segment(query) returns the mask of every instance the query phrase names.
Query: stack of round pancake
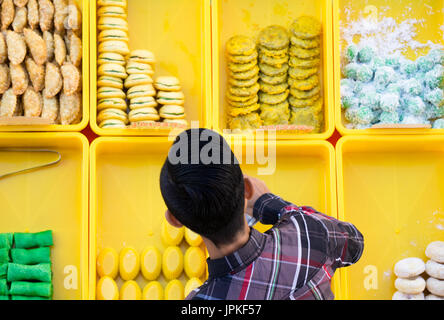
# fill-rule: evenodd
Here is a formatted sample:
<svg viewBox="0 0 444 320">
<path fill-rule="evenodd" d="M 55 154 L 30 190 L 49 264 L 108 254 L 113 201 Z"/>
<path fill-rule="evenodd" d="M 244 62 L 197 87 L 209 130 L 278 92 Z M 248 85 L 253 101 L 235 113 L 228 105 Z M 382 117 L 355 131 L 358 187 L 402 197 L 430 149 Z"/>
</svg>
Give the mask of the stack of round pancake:
<svg viewBox="0 0 444 320">
<path fill-rule="evenodd" d="M 290 87 L 290 95 L 288 101 L 291 107 L 291 114 L 290 123 L 296 125 L 302 125 L 315 127 L 313 132 L 318 132 L 322 131 L 323 121 L 323 101 L 321 97 L 321 91 L 319 73 L 321 59 L 320 52 L 320 37 L 322 29 L 321 23 L 312 17 L 306 16 L 302 16 L 295 20 L 290 27 L 290 41 L 291 43 L 289 52 L 290 56 L 289 62 L 288 83 Z"/>
<path fill-rule="evenodd" d="M 258 98 L 258 94 L 260 87 L 258 83 L 259 68 L 257 62 L 258 53 L 254 40 L 245 36 L 239 35 L 230 38 L 227 44 L 228 71 L 229 75 L 228 79 L 227 100 L 230 107 L 228 112 L 230 129 L 235 130 L 241 130 L 256 129 L 263 125 L 257 110 L 259 109 Z"/>
<path fill-rule="evenodd" d="M 98 39 L 98 94 L 97 92 L 98 103 L 97 107 L 98 111 L 97 121 L 100 128 L 125 128 L 129 121 L 127 111 L 126 95 L 124 91 L 124 82 L 128 75 L 125 69 L 126 57 L 129 53 L 129 44 L 127 13 L 127 0 L 101 0 L 97 2 L 100 7 L 97 12 L 98 18 L 98 28 L 99 32 Z"/>
<path fill-rule="evenodd" d="M 185 120 L 186 116 L 184 105 L 185 101 L 185 98 L 179 79 L 173 76 L 162 76 L 157 78 L 154 84 L 155 88 L 158 90 L 157 95 L 157 103 L 161 106 L 159 110 L 160 117 L 164 123 L 177 124 L 187 126 L 188 124 L 187 120 Z"/>
<path fill-rule="evenodd" d="M 259 35 L 258 42 L 259 48 L 260 88 L 259 97 L 261 113 L 261 118 L 265 126 L 276 125 L 283 125 L 288 124 L 290 112 L 289 111 L 289 105 L 287 100 L 289 92 L 287 78 L 289 66 L 288 64 L 289 58 L 288 52 L 289 50 L 289 36 L 287 30 L 281 26 L 273 25 L 262 30 Z"/>
</svg>

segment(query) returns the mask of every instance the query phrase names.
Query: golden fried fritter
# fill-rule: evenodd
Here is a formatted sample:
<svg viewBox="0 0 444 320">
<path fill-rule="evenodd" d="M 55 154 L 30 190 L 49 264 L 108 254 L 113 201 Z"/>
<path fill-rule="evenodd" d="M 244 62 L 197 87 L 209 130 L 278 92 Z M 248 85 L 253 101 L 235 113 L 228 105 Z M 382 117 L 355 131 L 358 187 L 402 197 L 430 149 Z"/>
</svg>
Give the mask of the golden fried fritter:
<svg viewBox="0 0 444 320">
<path fill-rule="evenodd" d="M 242 115 L 245 115 L 258 110 L 260 108 L 259 104 L 255 103 L 255 104 L 245 107 L 230 107 L 228 112 L 230 116 L 235 117 Z"/>
<path fill-rule="evenodd" d="M 248 114 L 229 119 L 229 126 L 231 130 L 240 131 L 259 129 L 263 124 L 262 120 L 259 115 L 258 113 L 254 112 Z"/>
<path fill-rule="evenodd" d="M 54 15 L 55 11 L 53 3 L 49 0 L 38 0 L 39 10 L 39 22 L 40 28 L 42 32 L 50 30 L 52 28 L 53 24 Z"/>
<path fill-rule="evenodd" d="M 45 42 L 47 51 L 47 61 L 52 61 L 54 58 L 54 38 L 52 33 L 48 31 L 45 31 L 43 34 L 43 38 Z"/>
<path fill-rule="evenodd" d="M 35 91 L 32 87 L 28 87 L 23 96 L 22 101 L 23 105 L 24 113 L 26 117 L 40 117 L 43 107 L 43 99 L 41 93 Z"/>
<path fill-rule="evenodd" d="M 0 64 L 0 94 L 4 94 L 10 87 L 11 83 L 10 72 L 8 66 L 5 64 Z"/>
<path fill-rule="evenodd" d="M 80 118 L 81 114 L 81 109 L 82 103 L 81 98 L 81 94 L 77 92 L 69 97 L 62 92 L 60 96 L 60 116 L 62 125 L 69 125 L 73 123 Z"/>
<path fill-rule="evenodd" d="M 76 31 L 80 31 L 82 27 L 82 15 L 80 10 L 75 0 L 69 0 L 68 13 L 68 20 L 67 25 L 68 23 L 68 29 L 70 29 Z"/>
<path fill-rule="evenodd" d="M 255 83 L 253 86 L 249 87 L 239 87 L 229 86 L 228 89 L 229 93 L 234 96 L 241 97 L 250 97 L 256 94 L 257 94 L 260 89 L 260 87 L 258 83 Z"/>
<path fill-rule="evenodd" d="M 295 88 L 291 88 L 290 91 L 291 95 L 296 98 L 299 99 L 306 99 L 311 98 L 315 96 L 320 94 L 321 90 L 321 88 L 319 85 L 308 91 L 299 90 Z"/>
<path fill-rule="evenodd" d="M 288 80 L 289 85 L 293 88 L 295 88 L 302 91 L 307 91 L 311 90 L 319 84 L 319 76 L 316 74 L 304 80 L 295 80 L 290 77 Z"/>
<path fill-rule="evenodd" d="M 8 117 L 12 117 L 17 114 L 18 101 L 18 97 L 13 92 L 13 88 L 9 89 L 2 95 L 0 107 L 0 116 Z"/>
<path fill-rule="evenodd" d="M 305 99 L 298 99 L 292 96 L 290 96 L 289 101 L 290 105 L 295 108 L 311 107 L 316 103 L 314 102 L 318 101 L 320 96 L 318 95 L 313 96 L 313 97 Z"/>
<path fill-rule="evenodd" d="M 82 41 L 73 31 L 69 36 L 69 55 L 71 63 L 77 67 L 79 67 L 81 63 L 82 59 Z"/>
<path fill-rule="evenodd" d="M 0 32 L 0 63 L 5 63 L 8 57 L 8 53 L 5 36 L 4 36 L 2 32 Z"/>
<path fill-rule="evenodd" d="M 50 98 L 46 98 L 45 95 L 45 90 L 43 90 L 43 95 L 42 93 L 43 99 L 43 107 L 41 117 L 45 119 L 48 119 L 55 122 L 59 114 L 59 99 L 56 97 Z"/>
<path fill-rule="evenodd" d="M 25 69 L 22 64 L 14 65 L 10 64 L 10 71 L 12 87 L 13 91 L 15 95 L 21 95 L 25 92 L 28 87 L 29 81 L 27 73 Z"/>
<path fill-rule="evenodd" d="M 29 0 L 28 3 L 27 7 L 28 9 L 28 23 L 31 28 L 34 29 L 38 27 L 40 19 L 39 18 L 39 12 L 37 0 Z"/>
<path fill-rule="evenodd" d="M 60 33 L 63 33 L 65 29 L 65 22 L 68 16 L 68 0 L 53 0 L 55 10 L 54 19 L 54 26 L 56 31 Z"/>
<path fill-rule="evenodd" d="M 3 1 L 1 5 L 1 15 L 0 13 L 1 21 L 1 28 L 2 30 L 6 30 L 10 26 L 14 19 L 15 15 L 15 8 L 12 0 L 3 0 Z"/>
<path fill-rule="evenodd" d="M 286 90 L 285 92 L 278 94 L 270 94 L 263 92 L 259 92 L 259 100 L 261 103 L 262 104 L 267 104 L 274 105 L 282 103 L 287 100 L 289 94 L 289 90 Z"/>
<path fill-rule="evenodd" d="M 292 32 L 295 37 L 303 39 L 312 39 L 320 35 L 322 30 L 322 26 L 320 22 L 316 18 L 309 16 L 301 16 L 293 22 L 290 27 L 290 31 Z"/>
<path fill-rule="evenodd" d="M 17 32 L 22 32 L 24 28 L 27 24 L 27 8 L 25 7 L 21 7 L 16 10 L 14 19 L 12 23 L 13 30 Z"/>
<path fill-rule="evenodd" d="M 227 43 L 227 53 L 231 55 L 249 56 L 253 54 L 256 50 L 256 45 L 253 39 L 252 38 L 240 35 L 238 35 L 230 38 Z"/>
<path fill-rule="evenodd" d="M 55 59 L 58 64 L 61 65 L 64 63 L 67 55 L 67 51 L 64 39 L 58 34 L 56 34 L 58 33 L 54 34 L 54 49 Z"/>
<path fill-rule="evenodd" d="M 272 25 L 265 28 L 260 32 L 259 37 L 259 42 L 261 46 L 267 48 L 271 50 L 280 50 L 285 48 L 289 46 L 289 35 L 287 31 L 284 27 L 277 25 Z"/>
<path fill-rule="evenodd" d="M 45 85 L 45 97 L 47 98 L 51 98 L 57 95 L 61 90 L 63 86 L 63 81 L 61 73 L 59 68 L 56 64 L 49 62 L 46 64 Z"/>
<path fill-rule="evenodd" d="M 26 55 L 27 51 L 26 43 L 23 36 L 21 34 L 8 30 L 6 36 L 6 40 L 8 51 L 8 57 L 11 63 L 11 64 L 16 65 L 20 64 L 23 62 Z"/>
<path fill-rule="evenodd" d="M 14 4 L 18 7 L 20 8 L 25 7 L 28 2 L 28 0 L 14 0 Z"/>
<path fill-rule="evenodd" d="M 25 27 L 24 31 L 24 35 L 26 43 L 35 62 L 40 65 L 44 64 L 47 60 L 47 49 L 45 41 L 37 32 L 31 29 Z"/>
<path fill-rule="evenodd" d="M 269 105 L 263 104 L 260 106 L 261 110 L 260 116 L 263 121 L 263 125 L 267 126 L 284 125 L 288 124 L 290 116 L 289 104 L 286 101 L 282 103 L 275 105 Z"/>
<path fill-rule="evenodd" d="M 279 84 L 275 84 L 271 85 L 266 83 L 261 80 L 259 83 L 261 90 L 262 91 L 269 94 L 280 94 L 284 92 L 288 89 L 288 84 L 287 82 L 283 82 Z"/>
<path fill-rule="evenodd" d="M 79 69 L 77 67 L 70 63 L 64 63 L 62 67 L 61 66 L 61 71 L 63 79 L 63 84 L 64 82 L 63 89 L 65 95 L 69 96 L 77 92 L 81 89 L 81 73 Z"/>
<path fill-rule="evenodd" d="M 289 76 L 294 79 L 299 80 L 303 80 L 308 78 L 314 75 L 315 74 L 317 74 L 319 69 L 315 67 L 316 68 L 290 68 L 289 72 Z"/>
<path fill-rule="evenodd" d="M 32 84 L 35 91 L 40 92 L 44 88 L 45 82 L 45 66 L 43 65 L 38 65 L 32 58 L 28 57 L 25 59 L 25 63 L 28 74 Z"/>
</svg>

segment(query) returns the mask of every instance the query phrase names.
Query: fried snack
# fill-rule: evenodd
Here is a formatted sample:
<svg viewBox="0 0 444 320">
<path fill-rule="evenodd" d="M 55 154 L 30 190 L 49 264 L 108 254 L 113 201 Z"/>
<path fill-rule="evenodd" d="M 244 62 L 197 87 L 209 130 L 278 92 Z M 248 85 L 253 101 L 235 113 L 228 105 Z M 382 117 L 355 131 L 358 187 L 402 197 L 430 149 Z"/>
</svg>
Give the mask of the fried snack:
<svg viewBox="0 0 444 320">
<path fill-rule="evenodd" d="M 30 79 L 32 84 L 35 91 L 39 92 L 43 90 L 45 83 L 45 66 L 43 65 L 38 65 L 32 58 L 28 57 L 25 60 L 25 65 Z"/>
<path fill-rule="evenodd" d="M 250 87 L 237 87 L 229 86 L 228 90 L 231 95 L 239 97 L 250 97 L 257 94 L 260 89 L 260 85 L 257 83 Z"/>
<path fill-rule="evenodd" d="M 311 49 L 305 49 L 294 46 L 291 46 L 289 53 L 291 56 L 296 57 L 302 59 L 310 59 L 319 58 L 320 56 L 320 49 L 319 47 Z"/>
<path fill-rule="evenodd" d="M 81 63 L 82 59 L 82 40 L 73 32 L 72 32 L 69 37 L 69 57 L 71 62 L 74 66 L 79 67 Z"/>
<path fill-rule="evenodd" d="M 305 49 L 311 49 L 320 47 L 320 37 L 316 37 L 312 39 L 302 39 L 292 36 L 290 39 L 292 45 Z"/>
<path fill-rule="evenodd" d="M 287 82 L 287 74 L 280 75 L 276 76 L 268 76 L 262 73 L 259 74 L 259 75 L 262 82 L 263 82 L 270 85 L 282 84 L 281 83 Z"/>
<path fill-rule="evenodd" d="M 245 101 L 234 101 L 229 99 L 227 96 L 228 104 L 234 108 L 246 108 L 250 107 L 258 102 L 259 99 L 257 95 L 255 95 L 249 99 Z"/>
<path fill-rule="evenodd" d="M 228 79 L 228 81 L 231 86 L 238 87 L 250 87 L 257 83 L 259 79 L 259 77 L 257 76 L 253 77 L 253 78 L 245 80 L 240 80 L 232 78 Z"/>
<path fill-rule="evenodd" d="M 24 31 L 24 36 L 26 43 L 35 62 L 40 65 L 44 64 L 47 60 L 47 49 L 46 44 L 43 38 L 35 31 L 31 29 L 25 28 Z"/>
<path fill-rule="evenodd" d="M 229 39 L 227 43 L 227 50 L 228 54 L 232 55 L 241 56 L 249 56 L 253 54 L 256 50 L 256 45 L 252 38 L 240 35 L 238 35 Z"/>
<path fill-rule="evenodd" d="M 67 53 L 65 42 L 62 37 L 58 34 L 56 34 L 58 33 L 54 34 L 54 54 L 56 62 L 60 65 L 63 65 L 66 59 Z"/>
<path fill-rule="evenodd" d="M 63 86 L 64 93 L 69 96 L 80 90 L 81 86 L 81 73 L 79 69 L 74 65 L 70 63 L 64 63 L 62 67 L 61 66 L 61 71 L 64 85 Z"/>
<path fill-rule="evenodd" d="M 230 62 L 240 64 L 249 63 L 256 60 L 258 56 L 258 52 L 256 51 L 255 51 L 250 55 L 234 55 L 228 54 L 228 59 Z"/>
<path fill-rule="evenodd" d="M 73 123 L 80 118 L 82 102 L 81 99 L 81 95 L 78 91 L 72 95 L 68 96 L 62 92 L 60 96 L 60 116 L 62 125 L 69 125 Z"/>
<path fill-rule="evenodd" d="M 290 115 L 289 105 L 286 101 L 280 104 L 272 105 L 262 104 L 260 107 L 261 111 L 260 116 L 263 122 L 263 126 L 282 125 L 287 125 L 289 121 Z"/>
<path fill-rule="evenodd" d="M 58 94 L 61 90 L 63 86 L 63 81 L 61 73 L 59 68 L 56 64 L 49 62 L 46 64 L 45 85 L 45 97 L 48 98 L 52 98 Z"/>
<path fill-rule="evenodd" d="M 271 57 L 277 57 L 281 58 L 287 55 L 288 55 L 288 48 L 284 48 L 279 50 L 274 50 L 259 46 L 259 51 L 261 55 L 265 55 Z"/>
<path fill-rule="evenodd" d="M 45 31 L 43 34 L 43 38 L 45 42 L 47 51 L 47 61 L 52 61 L 54 58 L 54 53 L 55 49 L 54 46 L 54 38 L 52 33 L 48 31 Z"/>
<path fill-rule="evenodd" d="M 240 130 L 242 131 L 247 130 L 258 129 L 262 126 L 263 122 L 258 113 L 254 112 L 248 114 L 229 119 L 229 126 L 231 130 Z"/>
<path fill-rule="evenodd" d="M 0 116 L 8 117 L 12 117 L 17 113 L 18 105 L 18 98 L 13 92 L 13 88 L 9 88 L 3 95 L 1 99 L 0 110 Z"/>
<path fill-rule="evenodd" d="M 6 30 L 10 26 L 14 19 L 15 13 L 15 8 L 12 0 L 3 0 L 2 4 L 1 5 L 1 15 L 0 13 L 1 21 L 1 28 L 2 30 Z"/>
<path fill-rule="evenodd" d="M 15 95 L 21 95 L 25 92 L 28 87 L 28 83 L 29 81 L 28 76 L 25 69 L 22 64 L 14 65 L 10 64 L 10 69 L 12 88 Z"/>
<path fill-rule="evenodd" d="M 285 92 L 278 94 L 270 94 L 263 92 L 259 92 L 259 100 L 261 103 L 262 104 L 267 104 L 274 105 L 282 103 L 287 100 L 289 94 L 289 90 L 286 90 Z"/>
<path fill-rule="evenodd" d="M 310 107 L 314 105 L 316 101 L 318 101 L 320 97 L 319 95 L 318 95 L 313 96 L 313 97 L 305 99 L 298 99 L 292 96 L 290 96 L 289 101 L 290 105 L 295 108 L 297 108 Z"/>
<path fill-rule="evenodd" d="M 266 75 L 271 76 L 278 76 L 286 74 L 288 72 L 289 66 L 288 64 L 285 64 L 280 67 L 274 67 L 266 64 L 260 63 L 259 66 L 261 72 Z"/>
<path fill-rule="evenodd" d="M 310 68 L 319 67 L 320 63 L 320 58 L 306 59 L 302 59 L 295 57 L 292 56 L 289 61 L 289 63 L 290 67 L 295 68 Z"/>
<path fill-rule="evenodd" d="M 228 112 L 230 116 L 235 117 L 242 115 L 245 115 L 256 111 L 260 108 L 259 104 L 256 103 L 246 107 L 236 107 L 232 106 L 230 107 Z"/>
<path fill-rule="evenodd" d="M 26 43 L 23 36 L 20 34 L 13 31 L 7 31 L 6 37 L 6 41 L 8 50 L 8 57 L 11 63 L 11 64 L 16 65 L 20 64 L 23 62 L 26 55 L 27 51 Z"/>
<path fill-rule="evenodd" d="M 284 64 L 287 64 L 289 60 L 289 56 L 287 55 L 282 56 L 284 57 L 272 57 L 265 55 L 261 55 L 259 59 L 259 60 L 262 64 L 266 64 L 277 68 L 281 68 Z"/>
<path fill-rule="evenodd" d="M 272 50 L 281 50 L 288 47 L 290 41 L 288 33 L 286 29 L 281 26 L 275 25 L 267 27 L 262 30 L 259 35 L 259 42 L 260 46 Z"/>
<path fill-rule="evenodd" d="M 68 0 L 53 0 L 54 8 L 55 11 L 54 16 L 54 24 L 55 30 L 59 33 L 63 33 L 64 31 L 65 26 L 64 25 L 65 21 L 68 16 Z"/>
<path fill-rule="evenodd" d="M 75 31 L 80 30 L 81 30 L 82 26 L 82 15 L 80 10 L 75 0 L 69 0 L 68 13 L 68 18 L 67 25 L 68 23 L 68 28 Z"/>
<path fill-rule="evenodd" d="M 42 95 L 43 97 L 43 106 L 41 116 L 42 118 L 50 120 L 55 122 L 59 114 L 59 101 L 57 97 L 50 98 L 46 98 L 46 93 L 44 88 Z"/>
<path fill-rule="evenodd" d="M 279 84 L 271 85 L 266 83 L 261 80 L 260 82 L 259 80 L 260 90 L 263 92 L 270 94 L 280 94 L 284 92 L 288 89 L 288 84 L 289 83 L 285 82 Z"/>
<path fill-rule="evenodd" d="M 241 80 L 248 80 L 255 77 L 259 74 L 259 70 L 260 70 L 258 66 L 255 66 L 254 68 L 246 72 L 242 72 L 238 73 L 230 71 L 229 72 L 229 76 L 234 79 Z"/>
<path fill-rule="evenodd" d="M 40 19 L 39 18 L 39 13 L 37 0 L 29 0 L 28 3 L 27 7 L 28 9 L 28 22 L 29 26 L 33 29 L 37 28 L 37 27 L 39 24 Z"/>
<path fill-rule="evenodd" d="M 257 61 L 252 61 L 252 62 L 241 64 L 235 63 L 231 63 L 233 62 L 228 63 L 228 69 L 233 72 L 235 73 L 246 72 L 252 69 L 257 65 Z"/>
<path fill-rule="evenodd" d="M 323 114 L 321 113 L 316 114 L 313 110 L 314 107 L 307 107 L 305 108 L 292 108 L 291 113 L 290 124 L 297 125 L 301 125 L 313 127 L 314 129 L 311 133 L 316 133 L 320 132 L 323 125 Z"/>
<path fill-rule="evenodd" d="M 320 94 L 321 90 L 320 86 L 316 86 L 311 90 L 306 91 L 295 89 L 297 88 L 292 88 L 290 89 L 290 93 L 294 98 L 299 99 L 308 99 Z"/>
<path fill-rule="evenodd" d="M 311 90 L 319 84 L 319 76 L 316 74 L 304 80 L 295 80 L 290 77 L 288 81 L 290 87 L 303 91 L 307 91 Z"/>
<path fill-rule="evenodd" d="M 10 72 L 8 66 L 5 64 L 0 64 L 0 94 L 4 94 L 9 88 L 11 83 Z"/>
<path fill-rule="evenodd" d="M 5 37 L 4 35 L 1 31 L 0 33 L 0 63 L 5 63 L 8 56 L 8 52 Z"/>
<path fill-rule="evenodd" d="M 297 80 L 303 80 L 308 78 L 318 73 L 318 68 L 295 68 L 291 67 L 289 71 L 289 76 L 294 79 Z"/>
<path fill-rule="evenodd" d="M 293 22 L 291 26 L 290 25 L 290 30 L 293 35 L 298 38 L 305 39 L 313 39 L 321 34 L 322 26 L 318 20 L 313 17 L 307 16 L 301 16 Z"/>
<path fill-rule="evenodd" d="M 50 30 L 52 28 L 53 24 L 54 15 L 55 11 L 53 3 L 49 0 L 38 0 L 39 12 L 39 22 L 40 28 L 42 32 Z"/>
<path fill-rule="evenodd" d="M 20 8 L 25 7 L 28 2 L 28 0 L 15 0 L 13 1 L 16 6 Z"/>
<path fill-rule="evenodd" d="M 15 12 L 15 16 L 13 21 L 12 24 L 13 30 L 16 32 L 22 32 L 24 28 L 27 24 L 27 8 L 25 7 L 19 7 Z"/>
<path fill-rule="evenodd" d="M 42 95 L 38 92 L 35 91 L 32 87 L 28 87 L 23 96 L 22 102 L 23 102 L 24 113 L 26 117 L 40 117 L 43 107 L 43 100 Z"/>
</svg>

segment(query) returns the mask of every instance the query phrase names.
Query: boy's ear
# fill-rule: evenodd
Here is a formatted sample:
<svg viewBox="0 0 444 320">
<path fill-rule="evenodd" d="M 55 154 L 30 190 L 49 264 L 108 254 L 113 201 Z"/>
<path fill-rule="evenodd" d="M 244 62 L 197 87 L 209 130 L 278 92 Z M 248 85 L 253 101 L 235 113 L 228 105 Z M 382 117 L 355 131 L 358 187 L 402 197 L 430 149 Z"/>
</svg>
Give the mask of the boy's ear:
<svg viewBox="0 0 444 320">
<path fill-rule="evenodd" d="M 248 177 L 249 176 L 245 176 L 244 178 L 245 192 L 245 197 L 248 201 L 249 200 L 253 197 L 253 187 L 251 181 Z"/>
<path fill-rule="evenodd" d="M 165 217 L 168 223 L 174 227 L 178 228 L 182 228 L 183 226 L 171 213 L 168 209 L 165 213 Z"/>
</svg>

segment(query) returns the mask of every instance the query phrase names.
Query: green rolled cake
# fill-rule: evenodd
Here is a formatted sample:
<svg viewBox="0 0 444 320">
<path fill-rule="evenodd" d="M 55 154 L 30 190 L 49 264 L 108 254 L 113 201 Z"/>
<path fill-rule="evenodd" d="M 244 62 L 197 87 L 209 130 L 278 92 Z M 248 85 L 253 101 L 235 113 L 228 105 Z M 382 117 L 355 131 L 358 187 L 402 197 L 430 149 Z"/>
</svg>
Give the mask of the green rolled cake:
<svg viewBox="0 0 444 320">
<path fill-rule="evenodd" d="M 14 233 L 15 248 L 23 249 L 27 249 L 41 247 L 45 247 L 52 246 L 53 242 L 52 231 L 46 231 L 38 233 Z"/>
<path fill-rule="evenodd" d="M 10 261 L 9 253 L 9 249 L 5 248 L 1 248 L 3 249 L 0 249 L 0 265 L 7 263 L 6 264 Z"/>
<path fill-rule="evenodd" d="M 0 296 L 0 301 L 3 301 L 10 300 L 9 297 L 10 296 Z"/>
<path fill-rule="evenodd" d="M 40 297 L 51 298 L 53 293 L 53 288 L 52 283 L 42 282 L 25 282 L 20 281 L 16 282 L 12 282 L 11 285 L 10 292 L 9 290 L 10 295 L 15 296 Z"/>
<path fill-rule="evenodd" d="M 51 263 L 50 254 L 50 247 L 41 247 L 43 248 L 29 249 L 11 249 L 11 255 L 12 261 L 17 264 L 28 265 L 32 265 L 44 263 Z"/>
<path fill-rule="evenodd" d="M 51 282 L 52 275 L 51 270 L 51 265 L 47 263 L 46 264 L 30 265 L 25 265 L 10 263 L 8 266 L 7 278 L 8 282 L 35 280 L 36 281 L 47 282 Z"/>
<path fill-rule="evenodd" d="M 8 264 L 1 264 L 0 267 L 0 279 L 6 279 L 7 274 Z"/>
<path fill-rule="evenodd" d="M 0 296 L 7 296 L 8 294 L 8 288 L 6 279 L 1 279 L 0 282 Z"/>
<path fill-rule="evenodd" d="M 33 300 L 50 300 L 50 298 L 44 297 L 37 297 L 25 296 L 21 296 L 15 295 L 17 296 L 13 296 L 12 295 L 11 300 L 30 300 L 28 301 Z"/>
<path fill-rule="evenodd" d="M 13 243 L 13 234 L 11 233 L 2 233 L 4 234 L 0 234 L 0 248 L 6 248 L 8 249 L 12 247 Z"/>
</svg>

